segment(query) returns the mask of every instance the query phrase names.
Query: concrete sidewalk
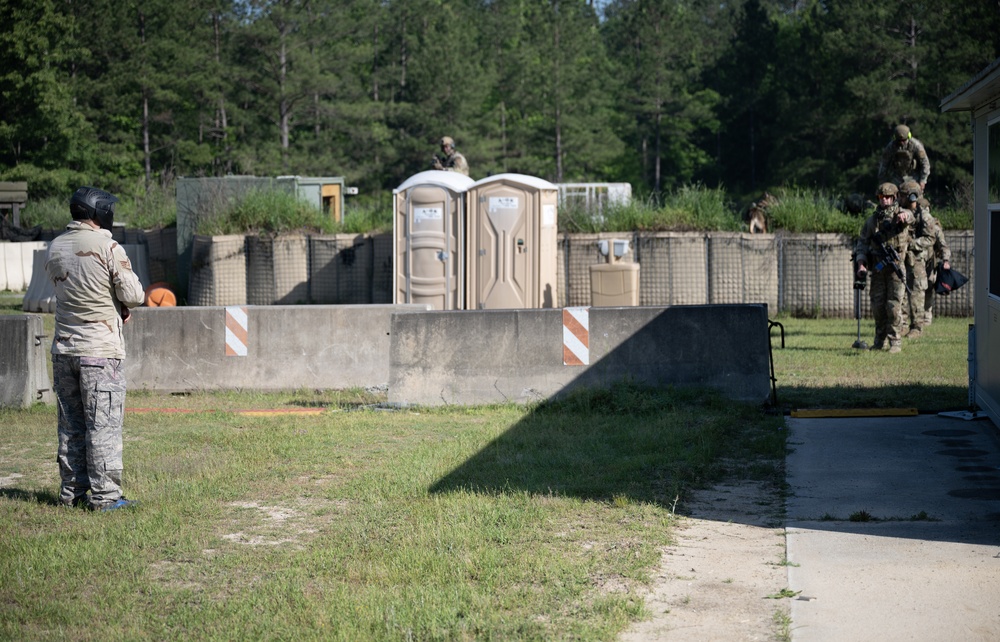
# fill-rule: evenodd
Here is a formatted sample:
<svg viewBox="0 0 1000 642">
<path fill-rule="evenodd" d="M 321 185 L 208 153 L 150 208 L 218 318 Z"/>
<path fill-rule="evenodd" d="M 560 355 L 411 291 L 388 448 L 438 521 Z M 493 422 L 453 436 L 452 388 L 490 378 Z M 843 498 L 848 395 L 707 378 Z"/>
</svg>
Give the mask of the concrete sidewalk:
<svg viewBox="0 0 1000 642">
<path fill-rule="evenodd" d="M 792 639 L 799 641 L 945 641 L 1000 640 L 1000 443 L 996 427 L 988 420 L 966 421 L 934 415 L 837 419 L 790 418 L 789 454 L 786 460 L 789 489 L 786 524 L 789 588 L 799 594 L 791 601 Z"/>
</svg>

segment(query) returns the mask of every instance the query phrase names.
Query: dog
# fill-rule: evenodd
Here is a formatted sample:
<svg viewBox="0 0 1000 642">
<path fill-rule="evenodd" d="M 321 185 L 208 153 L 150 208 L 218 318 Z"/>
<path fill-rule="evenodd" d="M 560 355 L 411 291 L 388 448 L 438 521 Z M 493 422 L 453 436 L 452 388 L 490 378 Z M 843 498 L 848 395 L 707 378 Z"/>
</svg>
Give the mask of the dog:
<svg viewBox="0 0 1000 642">
<path fill-rule="evenodd" d="M 767 233 L 767 212 L 768 208 L 776 204 L 778 200 L 768 192 L 764 192 L 761 198 L 751 204 L 746 217 L 750 234 Z"/>
</svg>

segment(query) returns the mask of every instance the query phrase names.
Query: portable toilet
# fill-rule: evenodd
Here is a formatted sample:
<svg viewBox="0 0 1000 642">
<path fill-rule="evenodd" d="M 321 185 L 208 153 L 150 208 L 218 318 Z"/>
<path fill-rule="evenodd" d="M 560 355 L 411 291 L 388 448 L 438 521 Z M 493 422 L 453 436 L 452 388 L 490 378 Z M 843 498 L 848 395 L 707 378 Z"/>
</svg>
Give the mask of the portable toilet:
<svg viewBox="0 0 1000 642">
<path fill-rule="evenodd" d="M 470 177 L 454 172 L 430 170 L 413 175 L 394 190 L 393 207 L 393 237 L 395 261 L 393 283 L 393 303 L 427 303 L 437 310 L 464 310 L 465 276 L 465 252 L 466 191 L 475 183 Z"/>
<path fill-rule="evenodd" d="M 469 190 L 466 197 L 469 214 L 466 267 L 466 309 L 535 308 L 552 308 L 557 306 L 557 218 L 558 186 L 542 179 L 520 174 L 505 173 L 489 177 L 476 182 Z"/>
</svg>

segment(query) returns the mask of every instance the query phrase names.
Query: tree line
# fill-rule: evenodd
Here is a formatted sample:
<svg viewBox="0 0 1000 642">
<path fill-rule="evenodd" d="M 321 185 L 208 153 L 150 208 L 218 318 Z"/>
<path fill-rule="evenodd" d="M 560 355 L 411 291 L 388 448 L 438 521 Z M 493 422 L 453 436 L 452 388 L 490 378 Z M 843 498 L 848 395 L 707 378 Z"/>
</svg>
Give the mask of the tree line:
<svg viewBox="0 0 1000 642">
<path fill-rule="evenodd" d="M 81 183 L 120 191 L 170 185 L 177 176 L 220 176 L 225 174 L 343 176 L 367 195 L 393 188 L 414 173 L 428 168 L 440 136 L 451 135 L 469 161 L 473 178 L 514 171 L 558 182 L 628 181 L 640 195 L 657 194 L 698 182 L 747 197 L 770 187 L 792 185 L 840 193 L 873 193 L 879 154 L 897 123 L 906 123 L 927 148 L 933 165 L 927 193 L 937 200 L 968 198 L 973 163 L 969 115 L 939 113 L 940 101 L 1000 55 L 1000 10 L 996 1 L 902 0 L 878 3 L 865 0 L 522 0 L 0 0 L 0 180 L 28 180 L 32 198 L 64 194 Z"/>
</svg>

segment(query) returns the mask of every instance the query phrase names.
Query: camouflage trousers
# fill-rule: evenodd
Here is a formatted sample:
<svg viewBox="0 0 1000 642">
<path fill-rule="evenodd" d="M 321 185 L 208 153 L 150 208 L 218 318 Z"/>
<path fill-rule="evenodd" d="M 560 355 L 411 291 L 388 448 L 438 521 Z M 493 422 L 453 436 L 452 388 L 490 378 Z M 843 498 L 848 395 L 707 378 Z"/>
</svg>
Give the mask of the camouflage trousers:
<svg viewBox="0 0 1000 642">
<path fill-rule="evenodd" d="M 905 329 L 912 328 L 921 328 L 926 322 L 926 293 L 928 289 L 928 276 L 925 261 L 917 261 L 915 265 L 906 265 L 907 283 L 910 287 L 910 292 L 905 294 L 905 305 L 903 309 L 903 317 L 901 327 Z"/>
<path fill-rule="evenodd" d="M 876 328 L 875 345 L 880 347 L 887 339 L 891 344 L 898 344 L 901 340 L 901 332 L 903 320 L 903 309 L 905 290 L 904 283 L 890 267 L 878 272 L 872 272 L 870 282 L 870 300 Z"/>
<path fill-rule="evenodd" d="M 87 501 L 86 494 L 90 492 L 90 507 L 97 508 L 115 502 L 122 496 L 122 432 L 126 386 L 121 359 L 53 355 L 54 390 L 58 407 L 58 445 L 57 458 L 61 479 L 60 503 L 74 505 Z"/>
</svg>

